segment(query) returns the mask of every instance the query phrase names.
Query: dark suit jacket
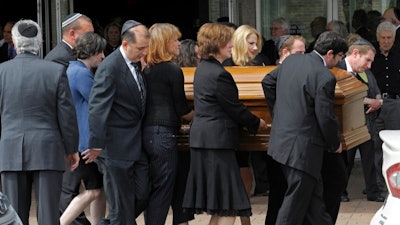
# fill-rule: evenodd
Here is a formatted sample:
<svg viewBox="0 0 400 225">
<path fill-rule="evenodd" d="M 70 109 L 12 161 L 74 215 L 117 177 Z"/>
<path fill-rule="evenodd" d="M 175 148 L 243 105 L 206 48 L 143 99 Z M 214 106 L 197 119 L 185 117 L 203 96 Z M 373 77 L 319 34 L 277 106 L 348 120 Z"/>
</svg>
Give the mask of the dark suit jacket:
<svg viewBox="0 0 400 225">
<path fill-rule="evenodd" d="M 324 66 L 322 58 L 314 52 L 305 55 L 299 54 L 290 55 L 276 70 L 277 75 L 276 92 L 276 102 L 273 110 L 274 114 L 270 136 L 268 154 L 280 163 L 303 171 L 317 178 L 320 178 L 323 155 L 324 150 L 334 151 L 339 147 L 340 143 L 339 123 L 333 112 L 336 80 L 328 68 Z"/>
<path fill-rule="evenodd" d="M 380 90 L 375 77 L 371 71 L 370 70 L 366 70 L 365 72 L 367 76 L 368 82 L 367 84 L 361 77 L 357 76 L 355 77 L 358 79 L 362 82 L 368 86 L 367 97 L 370 98 L 375 99 L 377 94 L 381 94 Z M 375 120 L 378 116 L 378 111 L 377 111 L 366 114 L 367 124 L 368 129 L 371 134 L 374 132 L 374 122 Z M 344 59 L 338 63 L 337 67 L 342 69 L 347 70 L 347 67 Z"/>
<path fill-rule="evenodd" d="M 3 62 L 4 62 L 10 59 L 8 53 L 8 43 L 4 43 L 0 48 L 0 63 Z"/>
<path fill-rule="evenodd" d="M 12 171 L 53 170 L 65 171 L 65 155 L 77 152 L 78 142 L 78 133 L 76 115 L 68 82 L 64 67 L 56 63 L 42 60 L 38 56 L 31 54 L 19 54 L 12 60 L 0 64 L 0 110 L 1 122 L 0 157 L 0 171 Z"/>
<path fill-rule="evenodd" d="M 221 63 L 214 59 L 202 60 L 198 66 L 195 72 L 193 84 L 194 88 L 194 101 L 195 115 L 193 119 L 190 131 L 190 147 L 195 148 L 222 149 L 237 149 L 240 137 L 240 133 L 242 126 L 246 126 L 250 133 L 256 133 L 259 126 L 259 118 L 252 114 L 247 108 L 239 99 L 238 90 L 235 81 L 229 72 L 225 70 Z"/>
<path fill-rule="evenodd" d="M 91 134 L 89 144 L 89 148 L 103 148 L 101 156 L 112 159 L 119 160 L 137 160 L 142 150 L 141 133 L 141 124 L 145 109 L 142 108 L 142 102 L 140 93 L 136 82 L 120 51 L 116 50 L 104 59 L 97 69 L 94 77 L 94 81 L 89 100 L 89 125 Z"/>
<path fill-rule="evenodd" d="M 56 45 L 45 57 L 44 59 L 47 60 L 59 63 L 65 66 L 66 67 L 68 67 L 70 61 L 75 60 L 73 56 L 73 52 L 71 47 L 64 42 L 62 41 Z"/>
</svg>

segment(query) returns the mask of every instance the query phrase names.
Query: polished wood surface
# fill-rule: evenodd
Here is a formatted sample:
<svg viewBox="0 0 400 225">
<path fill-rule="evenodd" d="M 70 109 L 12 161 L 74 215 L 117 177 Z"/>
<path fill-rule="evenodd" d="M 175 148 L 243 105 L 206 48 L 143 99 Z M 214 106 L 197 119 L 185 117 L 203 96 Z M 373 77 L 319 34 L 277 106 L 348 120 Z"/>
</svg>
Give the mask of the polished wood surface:
<svg viewBox="0 0 400 225">
<path fill-rule="evenodd" d="M 337 80 L 335 95 L 335 100 L 334 113 L 339 118 L 341 129 L 343 149 L 349 149 L 358 145 L 370 139 L 369 133 L 365 124 L 365 119 L 363 101 L 367 94 L 367 86 L 354 77 L 346 71 L 338 68 L 330 69 Z M 232 75 L 237 85 L 239 92 L 239 99 L 243 101 L 246 106 L 256 115 L 264 119 L 267 123 L 271 124 L 271 117 L 265 99 L 261 84 L 262 78 L 277 67 L 275 66 L 252 66 L 250 67 L 225 67 Z M 244 130 L 241 139 L 240 150 L 256 150 L 265 151 L 268 147 L 269 129 L 266 131 L 261 131 L 256 135 L 250 135 Z M 195 67 L 182 67 L 185 78 L 185 92 L 187 98 L 192 105 L 193 98 L 193 82 Z M 189 125 L 183 123 L 181 133 L 178 137 L 178 145 L 181 150 L 185 150 L 189 149 L 188 141 Z"/>
</svg>

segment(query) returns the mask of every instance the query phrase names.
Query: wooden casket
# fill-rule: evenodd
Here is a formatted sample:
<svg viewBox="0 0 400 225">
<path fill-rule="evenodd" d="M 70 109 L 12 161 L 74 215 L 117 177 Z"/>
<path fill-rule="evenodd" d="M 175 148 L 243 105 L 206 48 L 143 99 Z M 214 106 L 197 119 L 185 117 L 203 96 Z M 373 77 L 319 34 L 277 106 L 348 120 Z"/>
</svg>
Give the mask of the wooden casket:
<svg viewBox="0 0 400 225">
<path fill-rule="evenodd" d="M 334 73 L 337 80 L 335 95 L 335 100 L 334 113 L 339 118 L 341 131 L 343 149 L 350 149 L 370 139 L 369 133 L 365 124 L 365 118 L 363 100 L 367 93 L 367 86 L 354 77 L 345 70 L 335 68 L 330 70 Z M 232 75 L 237 85 L 239 92 L 239 98 L 250 110 L 254 114 L 262 118 L 269 124 L 271 124 L 271 119 L 262 88 L 261 82 L 265 75 L 277 67 L 275 66 L 254 66 L 250 67 L 225 67 Z M 266 131 L 261 131 L 255 135 L 251 135 L 243 131 L 241 139 L 240 150 L 258 150 L 263 151 L 267 150 L 268 146 L 270 128 Z M 188 101 L 193 104 L 193 80 L 195 67 L 182 67 L 185 78 L 185 90 Z M 178 134 L 178 146 L 180 150 L 189 150 L 189 145 L 188 141 L 189 135 L 189 125 L 183 123 L 180 136 Z"/>
</svg>

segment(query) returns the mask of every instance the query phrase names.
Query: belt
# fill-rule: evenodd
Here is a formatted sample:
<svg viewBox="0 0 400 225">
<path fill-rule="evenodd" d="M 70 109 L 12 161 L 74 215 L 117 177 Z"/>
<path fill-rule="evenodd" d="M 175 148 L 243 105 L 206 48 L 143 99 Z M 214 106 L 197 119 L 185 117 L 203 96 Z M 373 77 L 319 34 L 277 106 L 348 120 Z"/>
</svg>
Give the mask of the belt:
<svg viewBox="0 0 400 225">
<path fill-rule="evenodd" d="M 400 99 L 400 95 L 398 94 L 384 93 L 382 93 L 382 98 L 398 99 Z"/>
</svg>

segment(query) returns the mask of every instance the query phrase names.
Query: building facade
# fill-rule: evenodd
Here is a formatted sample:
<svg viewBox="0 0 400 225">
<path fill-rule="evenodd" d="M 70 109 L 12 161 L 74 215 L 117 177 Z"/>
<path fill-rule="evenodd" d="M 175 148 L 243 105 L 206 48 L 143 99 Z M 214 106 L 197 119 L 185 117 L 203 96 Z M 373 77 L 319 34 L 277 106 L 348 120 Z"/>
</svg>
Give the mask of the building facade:
<svg viewBox="0 0 400 225">
<path fill-rule="evenodd" d="M 42 26 L 44 33 L 44 43 L 43 54 L 47 53 L 61 38 L 61 20 L 71 12 L 78 12 L 88 15 L 94 22 L 96 32 L 102 33 L 102 27 L 115 18 L 126 19 L 135 19 L 149 26 L 156 22 L 169 22 L 178 26 L 181 30 L 184 38 L 195 38 L 198 27 L 202 24 L 209 21 L 215 21 L 220 17 L 228 17 L 230 21 L 238 25 L 248 24 L 257 28 L 266 39 L 270 39 L 270 31 L 271 21 L 278 17 L 285 17 L 291 24 L 291 33 L 302 34 L 309 42 L 313 39 L 310 28 L 311 21 L 316 17 L 325 17 L 327 21 L 337 19 L 347 23 L 351 33 L 355 29 L 351 26 L 353 12 L 358 9 L 363 9 L 367 12 L 373 10 L 383 13 L 386 8 L 400 5 L 400 0 L 280 0 L 154 0 L 117 0 L 102 2 L 95 0 L 38 0 L 34 1 L 30 0 L 23 3 L 29 5 L 21 6 L 20 1 L 11 1 L 12 7 L 0 9 L 1 25 L 10 19 L 27 18 L 35 20 Z"/>
</svg>

